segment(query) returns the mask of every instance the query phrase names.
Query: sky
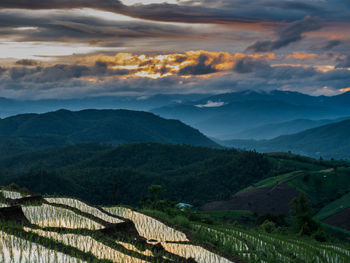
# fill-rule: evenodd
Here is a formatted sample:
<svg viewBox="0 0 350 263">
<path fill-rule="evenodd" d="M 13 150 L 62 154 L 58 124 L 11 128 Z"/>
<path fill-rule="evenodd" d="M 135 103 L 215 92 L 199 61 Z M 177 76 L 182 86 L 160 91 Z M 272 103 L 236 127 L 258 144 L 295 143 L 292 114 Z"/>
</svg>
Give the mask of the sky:
<svg viewBox="0 0 350 263">
<path fill-rule="evenodd" d="M 350 91 L 350 0 L 306 0 L 302 1 L 280 0 L 106 0 L 0 0 L 0 97 L 23 99 L 62 98 L 79 98 L 95 96 L 129 95 L 146 96 L 154 94 L 220 93 L 245 90 L 268 91 L 277 89 L 297 91 L 313 95 L 335 95 Z"/>
</svg>

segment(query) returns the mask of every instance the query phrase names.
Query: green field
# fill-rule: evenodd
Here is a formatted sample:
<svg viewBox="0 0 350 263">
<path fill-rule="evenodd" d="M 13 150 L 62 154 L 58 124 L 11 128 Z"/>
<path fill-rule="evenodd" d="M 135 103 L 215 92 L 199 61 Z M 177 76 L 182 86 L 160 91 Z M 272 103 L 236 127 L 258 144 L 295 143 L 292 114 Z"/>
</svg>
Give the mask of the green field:
<svg viewBox="0 0 350 263">
<path fill-rule="evenodd" d="M 347 194 L 349 190 L 350 180 L 350 168 L 339 168 L 336 170 L 331 170 L 327 172 L 320 171 L 306 172 L 303 176 L 297 177 L 289 181 L 287 184 L 302 192 L 304 192 L 312 202 L 316 211 L 320 210 L 320 209 Z"/>
<path fill-rule="evenodd" d="M 294 172 L 288 173 L 272 177 L 267 178 L 260 181 L 246 188 L 239 192 L 239 193 L 247 191 L 253 189 L 269 187 L 271 187 L 279 183 L 284 183 L 288 181 L 293 177 L 302 175 L 304 173 L 301 171 L 296 171 Z"/>
<path fill-rule="evenodd" d="M 321 220 L 325 219 L 330 216 L 334 214 L 338 213 L 350 207 L 350 193 L 348 193 L 340 198 L 322 208 L 316 215 L 315 217 L 317 220 Z"/>
<path fill-rule="evenodd" d="M 339 167 L 335 169 L 331 168 L 325 169 L 324 168 L 320 170 L 300 170 L 271 177 L 262 180 L 240 191 L 239 193 L 254 189 L 268 187 L 272 187 L 279 183 L 285 183 L 299 191 L 305 193 L 311 201 L 316 212 L 318 213 L 316 217 L 318 219 L 323 219 L 333 214 L 341 211 L 349 207 L 350 207 L 350 197 L 349 193 L 350 189 L 350 168 L 346 167 Z"/>
</svg>

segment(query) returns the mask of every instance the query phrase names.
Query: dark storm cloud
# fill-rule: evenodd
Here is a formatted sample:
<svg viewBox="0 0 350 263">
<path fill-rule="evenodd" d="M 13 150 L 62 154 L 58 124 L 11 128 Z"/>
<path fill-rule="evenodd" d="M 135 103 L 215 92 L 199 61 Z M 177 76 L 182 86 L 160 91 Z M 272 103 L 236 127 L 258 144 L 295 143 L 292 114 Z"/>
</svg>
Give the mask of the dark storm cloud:
<svg viewBox="0 0 350 263">
<path fill-rule="evenodd" d="M 271 68 L 270 66 L 265 60 L 261 59 L 256 59 L 249 57 L 245 57 L 243 58 L 238 60 L 235 65 L 233 70 L 239 73 L 249 73 L 253 72 L 270 70 Z"/>
<path fill-rule="evenodd" d="M 55 41 L 59 40 L 68 41 L 73 41 L 79 39 L 83 41 L 97 43 L 107 41 L 112 41 L 118 38 L 147 38 L 151 37 L 168 38 L 175 38 L 190 37 L 196 35 L 191 29 L 172 25 L 162 25 L 148 22 L 120 21 L 108 21 L 83 15 L 79 16 L 54 14 L 27 14 L 17 11 L 0 11 L 0 31 L 2 35 L 11 35 L 15 37 L 17 41 Z M 23 30 L 16 30 L 18 28 L 31 26 L 33 29 Z"/>
<path fill-rule="evenodd" d="M 122 47 L 134 47 L 140 44 L 149 47 L 148 43 L 158 41 L 161 37 L 165 41 L 183 39 L 194 41 L 212 39 L 216 36 L 223 44 L 225 38 L 229 38 L 228 27 L 222 27 L 217 31 L 200 27 L 148 22 L 144 20 L 134 21 L 113 21 L 102 18 L 70 12 L 29 12 L 19 9 L 42 10 L 82 8 L 92 8 L 126 15 L 151 21 L 160 21 L 190 23 L 212 23 L 217 24 L 240 23 L 254 23 L 253 27 L 257 28 L 257 24 L 264 25 L 268 21 L 267 31 L 274 30 L 277 36 L 277 40 L 259 41 L 252 45 L 249 50 L 258 52 L 274 50 L 284 47 L 303 38 L 303 33 L 319 29 L 323 20 L 326 25 L 327 20 L 345 20 L 345 14 L 349 9 L 344 8 L 344 1 L 336 1 L 332 5 L 327 1 L 288 1 L 254 0 L 248 4 L 244 0 L 222 1 L 196 1 L 196 5 L 188 1 L 179 1 L 179 4 L 161 4 L 126 6 L 119 1 L 113 0 L 79 0 L 75 1 L 55 0 L 35 1 L 15 0 L 2 0 L 0 4 L 0 35 L 13 39 L 18 42 L 37 41 L 77 42 L 105 48 Z M 246 45 L 247 41 L 253 43 L 249 34 L 244 34 L 240 39 Z M 176 44 L 168 42 L 159 44 L 164 48 Z M 32 27 L 32 30 L 15 30 L 21 27 Z M 262 34 L 261 29 L 256 30 L 254 34 Z M 186 43 L 186 48 L 191 47 L 190 43 Z M 139 39 L 146 39 L 142 42 L 137 42 Z M 3 8 L 18 8 L 9 10 Z M 205 42 L 208 46 L 213 44 Z M 335 12 L 338 16 L 332 16 Z M 235 32 L 232 36 L 239 33 Z"/>
<path fill-rule="evenodd" d="M 73 0 L 75 1 L 67 0 L 48 0 L 44 1 L 40 0 L 27 1 L 23 0 L 2 0 L 0 3 L 0 8 L 12 8 L 37 10 L 46 9 L 61 9 L 84 8 L 91 8 L 123 14 L 129 16 L 151 20 L 164 21 L 191 22 L 204 22 L 206 19 L 208 24 L 212 22 L 207 20 L 211 18 L 214 20 L 218 17 L 218 21 L 226 22 L 243 20 L 239 18 L 230 17 L 230 12 L 222 12 L 225 10 L 214 10 L 202 7 L 193 7 L 165 4 L 157 4 L 138 6 L 126 6 L 117 0 Z"/>
<path fill-rule="evenodd" d="M 243 17 L 235 16 L 230 12 L 228 10 L 222 9 L 198 7 L 164 4 L 157 4 L 137 6 L 126 6 L 117 0 L 49 0 L 44 1 L 40 0 L 27 1 L 23 0 L 2 0 L 0 3 L 0 8 L 12 8 L 37 10 L 46 9 L 61 9 L 84 8 L 91 8 L 118 13 L 133 17 L 151 20 L 162 21 L 180 22 L 199 23 L 222 23 L 242 21 L 248 19 Z"/>
<path fill-rule="evenodd" d="M 322 22 L 317 18 L 307 17 L 301 21 L 297 21 L 289 25 L 281 30 L 277 32 L 278 39 L 273 41 L 259 41 L 252 45 L 247 50 L 255 52 L 266 52 L 276 50 L 285 47 L 294 42 L 300 41 L 303 37 L 303 33 L 317 30 L 322 28 Z"/>
<path fill-rule="evenodd" d="M 200 4 L 206 7 L 216 8 L 218 10 L 230 10 L 230 12 L 238 17 L 255 20 L 266 21 L 286 21 L 290 22 L 300 20 L 307 16 L 316 16 L 325 20 L 338 21 L 348 21 L 350 13 L 350 2 L 345 0 L 333 0 L 315 1 L 309 0 L 299 1 L 281 0 L 277 1 L 271 0 L 251 0 L 248 2 L 245 0 L 233 0 L 229 1 L 225 0 L 195 0 L 191 1 L 180 0 L 179 3 L 188 4 L 193 6 L 197 6 Z"/>
<path fill-rule="evenodd" d="M 30 1 L 22 0 L 2 0 L 0 3 L 0 8 L 16 8 L 37 10 L 44 9 L 60 9 L 83 8 L 91 8 L 118 13 L 133 17 L 157 21 L 179 22 L 192 23 L 223 23 L 246 22 L 273 21 L 294 21 L 299 20 L 308 15 L 314 16 L 318 16 L 326 20 L 347 21 L 349 16 L 349 2 L 340 0 L 334 1 L 289 1 L 253 0 L 248 3 L 242 0 L 222 1 L 207 0 L 199 1 L 179 1 L 179 4 L 154 4 L 148 5 L 126 6 L 117 0 L 44 0 L 34 0 Z"/>
<path fill-rule="evenodd" d="M 267 73 L 264 77 L 270 77 L 271 79 L 278 80 L 293 80 L 298 82 L 302 79 L 303 80 L 324 74 L 311 67 L 302 67 L 284 66 L 280 66 L 278 67 L 274 67 L 271 71 Z"/>
<path fill-rule="evenodd" d="M 323 50 L 328 50 L 326 51 L 333 49 L 333 48 L 338 46 L 342 44 L 343 43 L 339 40 L 331 40 L 329 41 L 328 41 L 326 45 L 323 48 Z"/>
<path fill-rule="evenodd" d="M 36 10 L 43 9 L 62 9 L 83 8 L 85 7 L 106 10 L 117 10 L 123 7 L 120 1 L 116 0 L 44 0 L 46 1 L 40 0 L 33 0 L 29 1 L 25 0 L 2 0 L 0 3 L 0 8 L 11 8 L 32 9 Z"/>
<path fill-rule="evenodd" d="M 202 75 L 209 74 L 217 72 L 217 71 L 214 67 L 214 63 L 209 63 L 208 65 L 207 60 L 208 62 L 209 58 L 207 55 L 203 54 L 201 54 L 198 58 L 197 62 L 195 64 L 187 66 L 183 68 L 179 71 L 179 75 Z"/>
<path fill-rule="evenodd" d="M 0 77 L 5 71 L 6 73 L 7 69 L 0 67 Z"/>
<path fill-rule="evenodd" d="M 35 83 L 47 83 L 60 82 L 69 80 L 78 79 L 84 77 L 94 77 L 94 78 L 123 75 L 130 74 L 131 71 L 127 70 L 112 70 L 108 69 L 107 64 L 102 62 L 97 62 L 92 66 L 77 65 L 57 64 L 52 66 L 42 67 L 38 66 L 33 68 L 23 67 L 12 67 L 7 70 L 8 78 L 13 81 L 19 81 Z"/>
<path fill-rule="evenodd" d="M 11 79 L 16 81 L 27 78 L 29 76 L 33 76 L 39 72 L 41 72 L 43 69 L 40 67 L 33 68 L 21 67 L 13 67 L 8 70 L 8 74 L 10 78 Z M 33 80 L 35 79 L 31 79 L 31 81 Z"/>
<path fill-rule="evenodd" d="M 16 61 L 16 65 L 29 66 L 35 66 L 39 65 L 39 62 L 35 60 L 29 59 L 24 59 Z"/>
<path fill-rule="evenodd" d="M 350 14 L 349 8 L 350 8 L 349 2 L 340 0 L 334 1 L 290 1 L 282 0 L 278 1 L 264 0 L 251 0 L 248 4 L 246 0 L 234 0 L 228 1 L 206 0 L 204 1 L 194 1 L 197 3 L 192 6 L 188 5 L 186 1 L 179 1 L 181 5 L 165 4 L 157 4 L 126 7 L 121 8 L 123 14 L 139 18 L 159 21 L 197 23 L 225 23 L 248 22 L 271 21 L 296 21 L 301 19 L 308 15 L 313 16 L 318 16 L 326 20 L 347 21 Z"/>
<path fill-rule="evenodd" d="M 350 68 L 350 55 L 348 55 L 342 58 L 338 58 L 337 61 L 336 68 Z"/>
</svg>

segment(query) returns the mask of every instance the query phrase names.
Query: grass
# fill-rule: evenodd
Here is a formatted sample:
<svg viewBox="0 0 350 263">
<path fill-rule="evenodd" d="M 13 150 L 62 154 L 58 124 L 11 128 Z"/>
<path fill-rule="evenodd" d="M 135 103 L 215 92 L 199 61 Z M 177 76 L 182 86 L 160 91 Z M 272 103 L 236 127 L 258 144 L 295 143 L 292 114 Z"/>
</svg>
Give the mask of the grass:
<svg viewBox="0 0 350 263">
<path fill-rule="evenodd" d="M 297 177 L 287 182 L 288 185 L 300 191 L 305 193 L 312 202 L 317 211 L 323 207 L 338 199 L 344 195 L 349 191 L 350 179 L 350 168 L 339 168 L 335 171 L 327 172 L 318 171 L 304 172 L 306 173 L 302 176 Z"/>
<path fill-rule="evenodd" d="M 318 220 L 322 220 L 325 219 L 330 216 L 338 213 L 348 208 L 350 208 L 350 193 L 346 194 L 340 198 L 322 208 L 315 216 L 314 218 Z"/>
<path fill-rule="evenodd" d="M 211 211 L 199 212 L 200 215 L 204 216 L 208 216 L 219 222 L 234 223 L 238 223 L 246 225 L 252 225 L 256 222 L 256 218 L 252 212 L 247 210 L 223 210 L 221 211 Z"/>
<path fill-rule="evenodd" d="M 240 191 L 239 193 L 241 193 L 245 192 L 249 190 L 255 189 L 268 187 L 272 187 L 277 184 L 287 182 L 291 178 L 302 174 L 302 171 L 294 171 L 296 172 L 292 172 L 276 176 L 272 177 L 269 177 L 258 182 Z"/>
<path fill-rule="evenodd" d="M 271 162 L 275 164 L 276 167 L 284 167 L 290 171 L 304 170 L 308 171 L 312 171 L 325 169 L 330 166 L 331 166 L 331 164 L 324 161 L 322 163 L 315 160 L 307 157 L 303 157 L 299 156 L 295 157 L 294 155 L 289 158 L 287 157 L 283 154 L 283 155 L 279 157 L 278 155 L 274 158 L 268 157 Z M 295 159 L 300 157 L 300 160 Z"/>
</svg>

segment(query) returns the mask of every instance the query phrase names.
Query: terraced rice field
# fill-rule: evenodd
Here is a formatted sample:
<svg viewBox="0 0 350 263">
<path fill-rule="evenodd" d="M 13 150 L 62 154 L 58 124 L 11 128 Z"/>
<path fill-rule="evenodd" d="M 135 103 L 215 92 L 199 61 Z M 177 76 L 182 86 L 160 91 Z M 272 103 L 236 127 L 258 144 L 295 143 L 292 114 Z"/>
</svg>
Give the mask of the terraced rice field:
<svg viewBox="0 0 350 263">
<path fill-rule="evenodd" d="M 9 214 L 9 218 L 16 218 L 21 219 L 21 223 L 0 221 L 1 257 L 0 262 L 38 262 L 42 263 L 51 262 L 134 262 L 216 262 L 220 263 L 233 262 L 202 247 L 192 244 L 184 233 L 158 220 L 127 208 L 121 207 L 115 207 L 102 209 L 73 198 L 50 198 L 35 199 L 32 203 L 26 199 L 21 199 L 27 195 L 16 192 L 7 191 L 6 195 L 13 207 L 1 208 L 1 213 L 17 213 L 17 215 Z"/>
<path fill-rule="evenodd" d="M 86 261 L 81 260 L 77 258 L 72 257 L 69 255 L 58 252 L 52 249 L 49 249 L 41 245 L 6 233 L 0 230 L 0 262 L 5 263 L 27 263 L 31 262 L 40 263 L 59 263 L 63 262 L 68 263 L 85 263 Z"/>
<path fill-rule="evenodd" d="M 8 207 L 9 205 L 5 203 L 0 201 L 0 208 Z"/>
<path fill-rule="evenodd" d="M 291 262 L 330 263 L 343 263 L 350 262 L 350 247 L 342 247 L 338 245 L 319 243 L 315 241 L 302 241 L 296 238 L 292 238 L 254 231 L 231 228 L 212 228 L 200 225 L 195 225 L 194 228 L 202 234 L 213 239 L 230 248 L 232 254 L 249 262 Z"/>
<path fill-rule="evenodd" d="M 106 207 L 102 208 L 90 205 L 77 199 L 64 197 L 36 198 L 32 200 L 25 194 L 14 191 L 6 190 L 2 195 L 0 207 L 0 262 L 9 263 L 25 263 L 29 262 L 50 263 L 66 262 L 70 263 L 91 262 L 111 263 L 128 262 L 167 262 L 229 263 L 233 262 L 258 263 L 283 262 L 292 263 L 296 262 L 313 263 L 350 263 L 350 247 L 304 240 L 250 230 L 244 230 L 237 227 L 227 227 L 211 226 L 191 223 L 191 235 L 167 223 L 125 207 Z M 203 246 L 193 238 L 192 233 L 226 248 L 227 257 L 208 246 Z"/>
<path fill-rule="evenodd" d="M 110 260 L 114 262 L 129 262 L 142 263 L 146 262 L 146 261 L 133 257 L 118 251 L 97 241 L 91 237 L 77 234 L 62 234 L 55 232 L 46 231 L 40 230 L 33 230 L 26 227 L 25 231 L 36 233 L 43 237 L 47 237 L 54 240 L 66 245 L 76 248 L 84 252 L 90 252 L 99 259 L 105 259 Z"/>
<path fill-rule="evenodd" d="M 0 192 L 5 198 L 14 199 L 19 199 L 27 196 L 27 195 L 16 191 L 0 190 Z"/>
<path fill-rule="evenodd" d="M 187 244 L 167 243 L 162 243 L 162 245 L 167 251 L 181 256 L 187 258 L 192 258 L 197 262 L 201 262 L 224 263 L 228 263 L 232 262 L 228 260 L 199 246 L 191 245 Z"/>
<path fill-rule="evenodd" d="M 66 205 L 70 207 L 75 208 L 85 213 L 87 213 L 99 218 L 109 223 L 116 224 L 123 222 L 122 220 L 108 215 L 99 209 L 95 207 L 88 205 L 85 203 L 79 200 L 71 198 L 45 198 L 46 201 L 53 204 L 59 204 Z"/>
<path fill-rule="evenodd" d="M 41 227 L 73 228 L 76 229 L 82 228 L 83 229 L 96 230 L 104 228 L 104 226 L 90 219 L 77 214 L 72 211 L 68 209 L 52 206 L 47 204 L 43 204 L 39 206 L 22 206 L 22 209 L 25 216 L 32 224 L 35 224 Z"/>
<path fill-rule="evenodd" d="M 155 240 L 159 242 L 166 241 L 176 241 L 174 242 L 188 241 L 188 240 L 185 234 L 172 228 L 157 220 L 128 208 L 122 207 L 107 207 L 103 209 L 112 214 L 129 219 L 133 221 L 138 232 L 142 236 L 149 240 Z"/>
</svg>

